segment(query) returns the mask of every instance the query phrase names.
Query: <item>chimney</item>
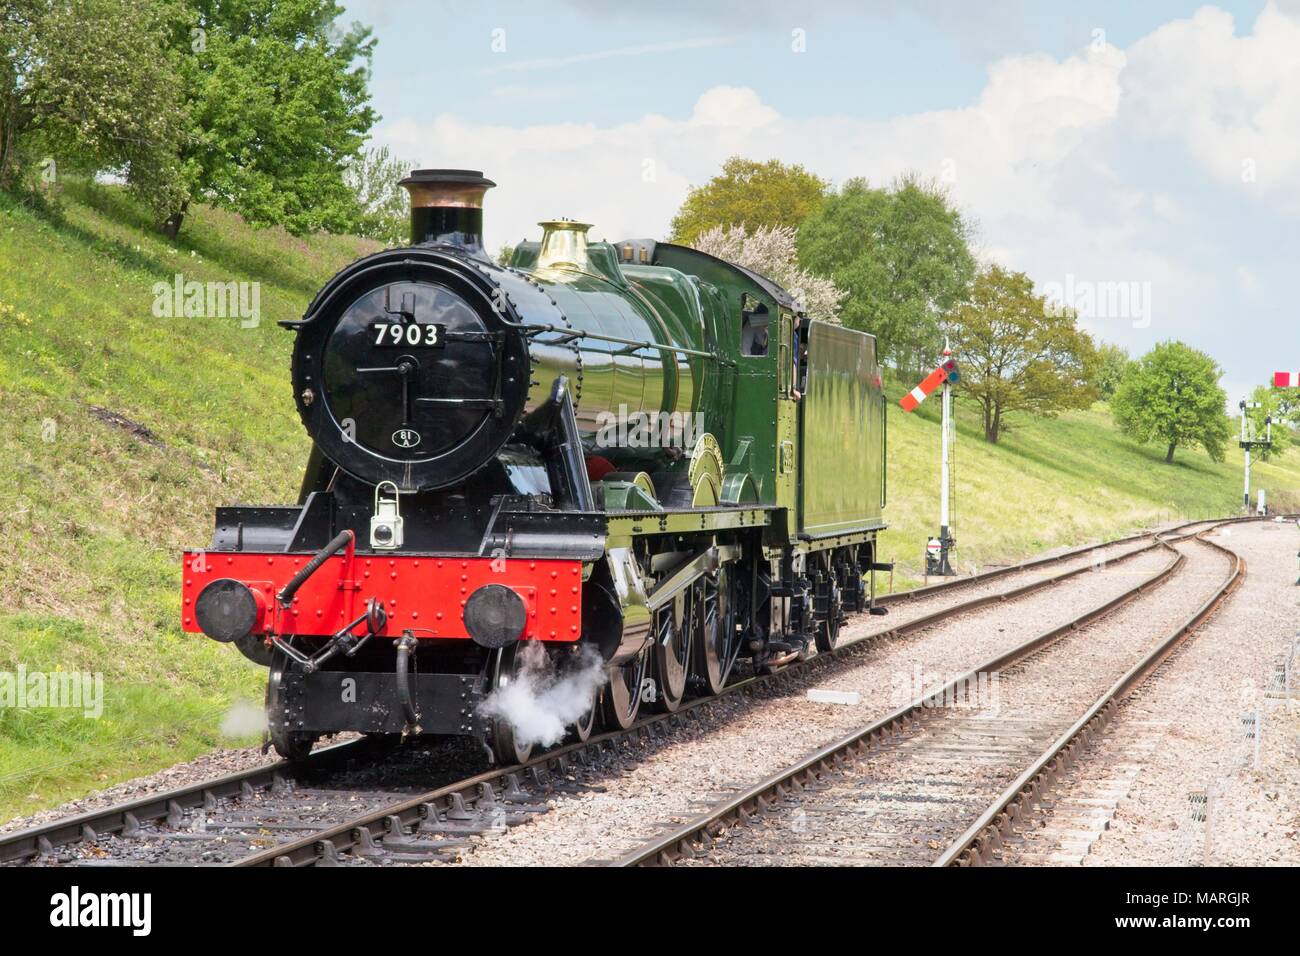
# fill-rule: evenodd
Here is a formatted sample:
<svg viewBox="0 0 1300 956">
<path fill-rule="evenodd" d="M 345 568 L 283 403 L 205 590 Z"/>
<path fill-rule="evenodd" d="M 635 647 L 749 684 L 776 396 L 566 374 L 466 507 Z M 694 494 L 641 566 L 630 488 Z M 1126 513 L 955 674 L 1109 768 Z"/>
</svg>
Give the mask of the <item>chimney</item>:
<svg viewBox="0 0 1300 956">
<path fill-rule="evenodd" d="M 425 169 L 413 171 L 399 183 L 409 192 L 411 207 L 411 245 L 442 243 L 458 246 L 473 254 L 484 256 L 482 241 L 482 201 L 487 189 L 497 185 L 484 177 L 481 171 L 453 169 Z"/>
</svg>

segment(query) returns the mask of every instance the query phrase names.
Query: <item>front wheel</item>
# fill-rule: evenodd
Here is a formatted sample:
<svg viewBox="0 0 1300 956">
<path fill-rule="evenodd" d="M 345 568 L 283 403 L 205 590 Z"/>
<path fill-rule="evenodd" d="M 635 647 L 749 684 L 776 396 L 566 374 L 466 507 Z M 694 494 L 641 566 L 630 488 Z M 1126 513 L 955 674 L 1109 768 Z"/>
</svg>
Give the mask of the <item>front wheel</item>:
<svg viewBox="0 0 1300 956">
<path fill-rule="evenodd" d="M 511 721 L 503 716 L 492 718 L 489 730 L 490 745 L 496 762 L 499 766 L 511 766 L 527 762 L 532 756 L 533 744 L 521 742 Z M 524 642 L 517 642 L 495 651 L 492 666 L 492 694 L 503 690 L 517 680 L 523 668 L 523 653 L 519 650 Z"/>
<path fill-rule="evenodd" d="M 266 695 L 266 711 L 270 741 L 274 749 L 283 759 L 296 762 L 306 759 L 320 736 L 297 729 L 298 717 L 290 711 L 290 705 L 284 687 L 284 678 L 291 664 L 289 658 L 277 649 L 272 653 Z"/>
</svg>

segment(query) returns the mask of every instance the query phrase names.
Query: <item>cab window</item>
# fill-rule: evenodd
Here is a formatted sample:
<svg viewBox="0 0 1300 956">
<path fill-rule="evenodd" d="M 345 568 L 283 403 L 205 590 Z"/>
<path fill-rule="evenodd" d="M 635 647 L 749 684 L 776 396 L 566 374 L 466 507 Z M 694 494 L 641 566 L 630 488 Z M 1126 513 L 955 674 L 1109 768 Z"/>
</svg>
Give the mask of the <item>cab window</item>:
<svg viewBox="0 0 1300 956">
<path fill-rule="evenodd" d="M 757 357 L 767 356 L 769 352 L 769 314 L 765 305 L 747 293 L 742 298 L 741 351 L 742 356 Z"/>
</svg>

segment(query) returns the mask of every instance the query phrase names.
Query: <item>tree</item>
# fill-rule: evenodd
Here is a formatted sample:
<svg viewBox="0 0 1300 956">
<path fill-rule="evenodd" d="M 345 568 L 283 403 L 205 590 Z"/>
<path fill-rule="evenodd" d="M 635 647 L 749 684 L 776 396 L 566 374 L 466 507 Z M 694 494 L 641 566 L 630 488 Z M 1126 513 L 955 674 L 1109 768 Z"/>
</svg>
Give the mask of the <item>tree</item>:
<svg viewBox="0 0 1300 956">
<path fill-rule="evenodd" d="M 917 372 L 926 367 L 942 346 L 942 316 L 964 299 L 976 267 L 968 246 L 971 227 L 938 186 L 907 176 L 888 189 L 872 188 L 864 178 L 849 179 L 838 193 L 832 194 L 800 225 L 798 240 L 799 261 L 805 268 L 826 276 L 847 293 L 840 314 L 845 325 L 876 334 L 880 356 L 907 372 Z"/>
<path fill-rule="evenodd" d="M 0 13 L 0 188 L 15 188 L 26 169 L 39 162 L 43 179 L 53 179 L 62 171 L 113 169 L 124 173 L 135 190 L 160 209 L 171 205 L 180 186 L 180 171 L 176 162 L 186 120 L 174 56 L 169 47 L 174 4 L 157 0 L 79 0 L 75 4 L 42 0 L 8 0 Z"/>
<path fill-rule="evenodd" d="M 1097 352 L 1098 361 L 1096 377 L 1096 384 L 1103 399 L 1109 400 L 1114 394 L 1128 369 L 1133 363 L 1127 351 L 1117 345 L 1106 343 L 1099 346 Z"/>
<path fill-rule="evenodd" d="M 672 241 L 692 246 L 702 233 L 712 228 L 740 226 L 749 232 L 764 227 L 797 227 L 822 201 L 830 184 L 798 165 L 785 165 L 774 159 L 761 163 L 734 156 L 724 163 L 721 173 L 702 186 L 692 188 L 671 223 Z"/>
<path fill-rule="evenodd" d="M 368 67 L 374 43 L 369 30 L 358 23 L 343 31 L 335 23 L 344 10 L 335 0 L 192 0 L 192 12 L 178 21 L 177 30 L 188 50 L 180 62 L 190 120 L 179 159 L 185 175 L 185 191 L 163 227 L 171 238 L 179 232 L 190 202 L 200 198 L 238 212 L 253 225 L 280 225 L 295 235 L 316 230 L 342 231 L 357 221 L 357 202 L 343 175 L 378 117 L 368 104 Z"/>
<path fill-rule="evenodd" d="M 796 249 L 796 230 L 790 227 L 760 227 L 748 235 L 742 225 L 728 228 L 719 226 L 702 233 L 692 245 L 699 250 L 745 267 L 767 277 L 787 290 L 810 316 L 838 324 L 838 307 L 845 294 L 829 280 L 812 274 L 798 265 Z"/>
<path fill-rule="evenodd" d="M 1099 394 L 1092 382 L 1096 373 L 1097 353 L 1090 337 L 1078 327 L 1075 315 L 1068 310 L 1052 309 L 1043 297 L 1035 294 L 1032 281 L 1022 273 L 1008 272 L 995 265 L 977 275 L 968 301 L 959 306 L 949 317 L 961 376 L 960 391 L 973 397 L 981 408 L 986 441 L 994 444 L 1008 426 L 1007 417 L 1012 412 L 1026 411 L 1049 417 L 1064 409 L 1088 407 Z"/>
<path fill-rule="evenodd" d="M 410 238 L 410 224 L 407 193 L 398 184 L 414 166 L 392 156 L 387 146 L 377 149 L 368 149 L 350 161 L 345 172 L 345 181 L 356 197 L 358 208 L 355 224 L 350 228 L 355 234 L 393 245 L 404 243 Z"/>
<path fill-rule="evenodd" d="M 1225 411 L 1226 394 L 1217 383 L 1223 372 L 1211 357 L 1178 341 L 1168 341 L 1157 345 L 1132 367 L 1117 390 L 1111 404 L 1113 414 L 1122 431 L 1143 443 L 1158 442 L 1167 447 L 1165 462 L 1172 464 L 1177 447 L 1193 444 L 1202 446 L 1213 461 L 1220 462 L 1224 459 L 1224 447 L 1230 435 L 1230 426 Z"/>
</svg>

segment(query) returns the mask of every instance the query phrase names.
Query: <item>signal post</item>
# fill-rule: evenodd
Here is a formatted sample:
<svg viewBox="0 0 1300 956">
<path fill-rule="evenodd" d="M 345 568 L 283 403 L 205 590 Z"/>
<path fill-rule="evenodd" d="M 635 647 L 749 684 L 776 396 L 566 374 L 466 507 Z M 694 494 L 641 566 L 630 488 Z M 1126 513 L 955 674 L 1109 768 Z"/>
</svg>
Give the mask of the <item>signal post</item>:
<svg viewBox="0 0 1300 956">
<path fill-rule="evenodd" d="M 956 436 L 952 408 L 952 388 L 960 379 L 950 347 L 944 346 L 942 363 L 921 382 L 900 400 L 900 406 L 909 413 L 938 388 L 942 388 L 941 478 L 939 535 L 928 540 L 926 546 L 926 576 L 952 576 L 956 573 L 951 566 L 949 555 L 955 544 L 950 515 L 951 485 L 951 458 Z"/>
<path fill-rule="evenodd" d="M 1250 475 L 1252 450 L 1256 448 L 1271 448 L 1271 416 L 1265 417 L 1265 437 L 1260 439 L 1253 427 L 1248 424 L 1248 410 L 1261 407 L 1261 403 L 1242 400 L 1239 404 L 1241 425 L 1239 445 L 1244 451 L 1243 509 L 1247 514 L 1251 511 L 1250 494 Z M 1261 512 L 1264 504 L 1261 500 Z"/>
</svg>

